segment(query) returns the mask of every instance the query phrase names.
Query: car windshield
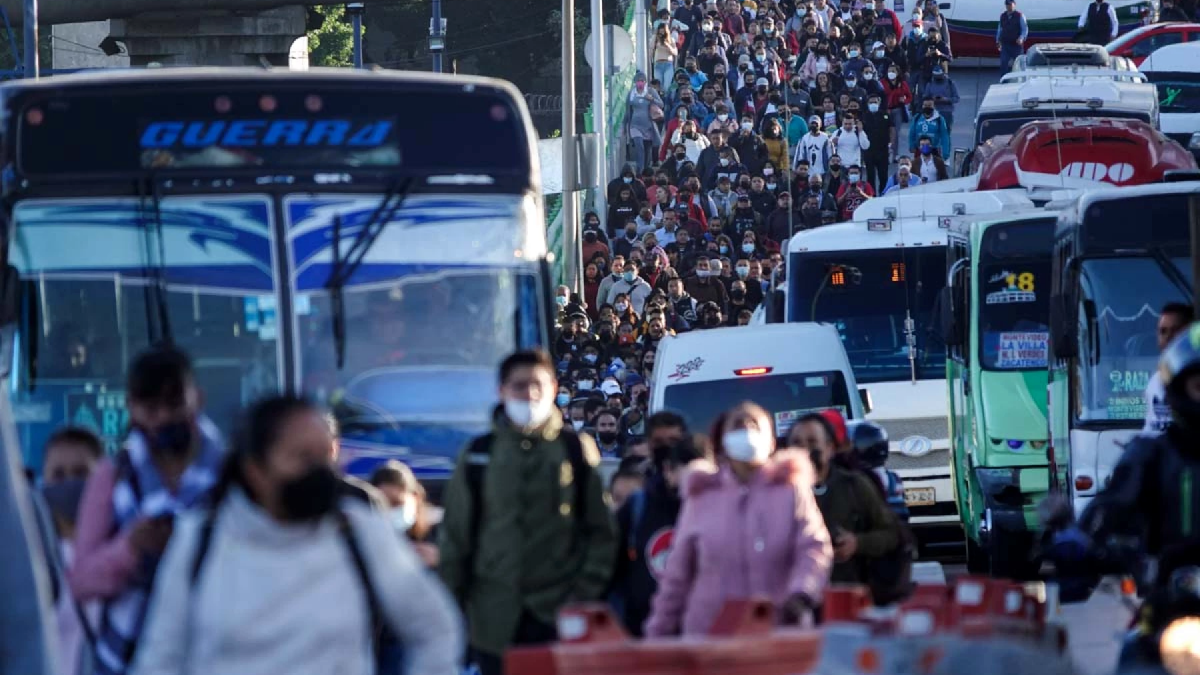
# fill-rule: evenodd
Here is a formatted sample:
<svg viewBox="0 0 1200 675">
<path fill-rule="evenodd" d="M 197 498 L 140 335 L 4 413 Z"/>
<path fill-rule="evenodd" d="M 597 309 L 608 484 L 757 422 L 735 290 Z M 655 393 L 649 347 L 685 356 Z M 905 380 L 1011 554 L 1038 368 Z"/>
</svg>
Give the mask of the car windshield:
<svg viewBox="0 0 1200 675">
<path fill-rule="evenodd" d="M 1156 329 L 1160 308 L 1169 301 L 1187 301 L 1164 272 L 1159 261 L 1144 256 L 1086 260 L 1081 265 L 1080 281 L 1084 305 L 1080 310 L 1079 357 L 1076 366 L 1080 397 L 1075 411 L 1080 421 L 1129 421 L 1131 426 L 1139 426 L 1145 414 L 1144 389 L 1158 362 Z M 1191 281 L 1191 266 L 1188 257 L 1174 257 L 1169 262 Z"/>
<path fill-rule="evenodd" d="M 1152 73 L 1147 74 L 1151 82 L 1155 84 L 1158 94 L 1161 113 L 1200 113 L 1200 77 L 1189 76 L 1178 73 Z"/>
<path fill-rule="evenodd" d="M 1031 121 L 1059 119 L 1092 118 L 1098 116 L 1095 111 L 1084 109 L 1047 111 L 1040 113 L 1036 112 L 1008 113 L 982 118 L 978 121 L 976 146 L 996 136 L 1013 135 L 1023 126 Z M 1146 114 L 1127 113 L 1114 111 L 1104 111 L 1103 116 L 1109 118 L 1135 119 L 1150 122 L 1150 116 Z"/>
<path fill-rule="evenodd" d="M 275 320 L 274 249 L 270 244 L 270 203 L 267 197 L 247 195 L 236 197 L 173 197 L 164 199 L 156 213 L 149 201 L 117 198 L 27 201 L 14 208 L 15 232 L 10 258 L 21 274 L 21 309 L 12 382 L 23 447 L 39 452 L 49 434 L 64 422 L 89 427 L 98 433 L 113 452 L 129 425 L 124 398 L 125 373 L 132 359 L 154 339 L 162 338 L 161 317 L 167 317 L 174 341 L 193 357 L 197 382 L 205 393 L 207 414 L 227 433 L 240 409 L 256 397 L 278 389 L 280 358 Z M 40 457 L 26 457 L 29 466 L 41 466 Z"/>
<path fill-rule="evenodd" d="M 1046 368 L 1048 354 L 1051 269 L 1051 246 L 1053 242 L 1054 220 L 995 225 L 987 230 L 981 243 L 978 275 L 980 338 L 980 358 L 983 369 L 1006 370 L 1042 370 Z"/>
<path fill-rule="evenodd" d="M 943 379 L 945 375 L 945 346 L 933 329 L 934 301 L 945 284 L 946 252 L 942 246 L 891 250 L 869 249 L 795 254 L 791 261 L 788 299 L 792 320 L 826 322 L 837 326 L 858 383 L 920 379 Z M 906 318 L 910 314 L 913 321 L 912 334 L 916 344 L 915 362 L 909 358 Z"/>
<path fill-rule="evenodd" d="M 721 413 L 744 401 L 751 400 L 762 406 L 772 414 L 778 437 L 785 437 L 792 424 L 807 413 L 833 408 L 848 416 L 850 408 L 850 396 L 843 373 L 836 371 L 828 371 L 738 378 L 734 380 L 720 380 L 675 384 L 664 389 L 664 408 L 680 413 L 693 429 L 708 429 Z"/>
</svg>

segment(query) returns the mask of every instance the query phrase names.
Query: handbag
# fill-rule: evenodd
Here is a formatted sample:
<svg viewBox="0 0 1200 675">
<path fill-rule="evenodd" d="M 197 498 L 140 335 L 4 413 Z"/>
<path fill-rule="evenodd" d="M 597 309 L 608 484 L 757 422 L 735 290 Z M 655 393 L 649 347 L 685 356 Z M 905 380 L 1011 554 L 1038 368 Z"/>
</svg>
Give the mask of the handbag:
<svg viewBox="0 0 1200 675">
<path fill-rule="evenodd" d="M 664 118 L 664 111 L 658 104 L 651 103 L 649 107 L 649 116 L 652 121 L 662 121 Z"/>
</svg>

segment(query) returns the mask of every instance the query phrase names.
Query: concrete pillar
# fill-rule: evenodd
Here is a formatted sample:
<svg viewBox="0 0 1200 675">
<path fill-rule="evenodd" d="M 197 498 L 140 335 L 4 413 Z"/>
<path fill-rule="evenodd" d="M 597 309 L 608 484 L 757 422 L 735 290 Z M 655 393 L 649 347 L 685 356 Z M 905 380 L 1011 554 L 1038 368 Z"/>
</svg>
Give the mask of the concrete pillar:
<svg viewBox="0 0 1200 675">
<path fill-rule="evenodd" d="M 217 11 L 143 14 L 130 18 L 111 21 L 111 36 L 126 45 L 131 65 L 136 67 L 156 63 L 166 66 L 272 66 L 287 67 L 294 43 L 305 34 L 305 8 L 299 4 L 260 12 Z"/>
<path fill-rule="evenodd" d="M 51 64 L 44 64 L 42 68 L 49 67 L 56 69 L 113 68 L 129 67 L 129 57 L 123 54 L 109 56 L 103 53 L 99 47 L 102 41 L 110 35 L 110 21 L 63 24 L 51 26 L 53 56 Z"/>
</svg>

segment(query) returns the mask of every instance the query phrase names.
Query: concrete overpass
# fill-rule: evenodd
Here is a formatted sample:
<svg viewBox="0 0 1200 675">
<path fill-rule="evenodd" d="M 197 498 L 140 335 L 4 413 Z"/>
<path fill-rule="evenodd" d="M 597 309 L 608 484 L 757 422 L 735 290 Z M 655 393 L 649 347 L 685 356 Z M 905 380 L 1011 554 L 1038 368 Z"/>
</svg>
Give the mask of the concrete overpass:
<svg viewBox="0 0 1200 675">
<path fill-rule="evenodd" d="M 289 0 L 39 0 L 38 21 L 44 32 L 51 25 L 109 20 L 109 36 L 126 45 L 131 65 L 140 66 L 155 62 L 170 66 L 179 65 L 257 66 L 262 65 L 286 66 L 293 42 L 306 34 L 306 5 L 344 3 L 327 0 L 307 0 L 303 6 Z M 24 4 L 22 0 L 0 0 L 0 6 L 14 27 L 24 24 Z"/>
</svg>

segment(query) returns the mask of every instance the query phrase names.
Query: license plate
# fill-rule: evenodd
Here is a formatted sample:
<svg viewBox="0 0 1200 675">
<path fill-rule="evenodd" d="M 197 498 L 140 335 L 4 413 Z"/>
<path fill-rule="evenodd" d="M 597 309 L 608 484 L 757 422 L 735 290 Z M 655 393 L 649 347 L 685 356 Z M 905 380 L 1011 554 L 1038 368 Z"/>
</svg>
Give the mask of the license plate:
<svg viewBox="0 0 1200 675">
<path fill-rule="evenodd" d="M 919 487 L 917 488 L 905 488 L 905 499 L 906 505 L 910 507 L 917 506 L 927 506 L 936 504 L 936 492 L 934 487 Z"/>
</svg>

